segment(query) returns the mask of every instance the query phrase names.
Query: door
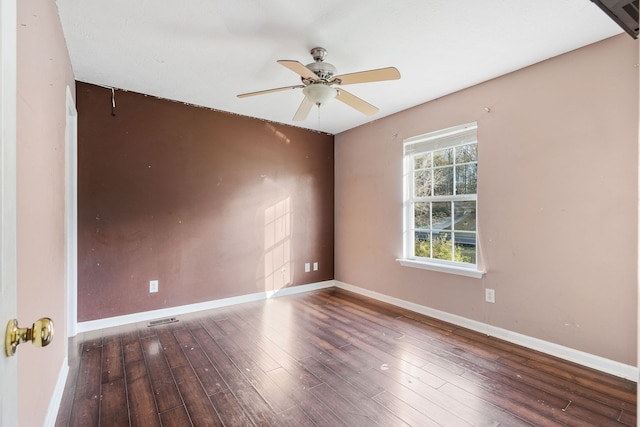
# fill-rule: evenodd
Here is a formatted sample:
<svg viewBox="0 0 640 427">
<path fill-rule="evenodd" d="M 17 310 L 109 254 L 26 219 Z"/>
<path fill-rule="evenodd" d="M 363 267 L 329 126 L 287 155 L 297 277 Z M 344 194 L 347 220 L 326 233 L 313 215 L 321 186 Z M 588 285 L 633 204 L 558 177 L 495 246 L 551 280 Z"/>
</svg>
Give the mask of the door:
<svg viewBox="0 0 640 427">
<path fill-rule="evenodd" d="M 3 338 L 0 353 L 0 426 L 14 426 L 18 425 L 17 372 L 17 357 L 7 357 L 4 348 L 5 329 L 8 321 L 17 317 L 16 250 L 16 86 L 16 0 L 0 0 L 0 201 L 0 334 Z"/>
</svg>

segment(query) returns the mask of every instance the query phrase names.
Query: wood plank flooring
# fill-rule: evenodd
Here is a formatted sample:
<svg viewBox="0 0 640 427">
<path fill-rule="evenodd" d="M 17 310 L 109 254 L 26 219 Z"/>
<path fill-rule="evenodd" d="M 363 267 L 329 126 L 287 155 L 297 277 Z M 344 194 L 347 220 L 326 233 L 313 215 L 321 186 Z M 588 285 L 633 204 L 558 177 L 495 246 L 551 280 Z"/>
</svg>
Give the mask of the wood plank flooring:
<svg viewBox="0 0 640 427">
<path fill-rule="evenodd" d="M 339 289 L 329 289 L 181 316 L 179 322 L 152 327 L 142 324 L 80 335 L 70 342 L 70 373 L 55 426 L 351 426 L 636 426 L 636 384 Z"/>
</svg>

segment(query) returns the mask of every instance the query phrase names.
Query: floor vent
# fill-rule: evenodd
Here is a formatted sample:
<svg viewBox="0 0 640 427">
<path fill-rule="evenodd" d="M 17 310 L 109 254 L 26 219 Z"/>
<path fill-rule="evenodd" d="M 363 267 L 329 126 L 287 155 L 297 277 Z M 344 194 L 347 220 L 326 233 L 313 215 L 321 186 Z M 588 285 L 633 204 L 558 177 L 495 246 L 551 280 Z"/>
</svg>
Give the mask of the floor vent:
<svg viewBox="0 0 640 427">
<path fill-rule="evenodd" d="M 150 327 L 166 324 L 178 322 L 178 320 L 174 317 L 170 317 L 172 318 L 167 318 L 150 321 L 148 322 L 147 326 Z"/>
</svg>

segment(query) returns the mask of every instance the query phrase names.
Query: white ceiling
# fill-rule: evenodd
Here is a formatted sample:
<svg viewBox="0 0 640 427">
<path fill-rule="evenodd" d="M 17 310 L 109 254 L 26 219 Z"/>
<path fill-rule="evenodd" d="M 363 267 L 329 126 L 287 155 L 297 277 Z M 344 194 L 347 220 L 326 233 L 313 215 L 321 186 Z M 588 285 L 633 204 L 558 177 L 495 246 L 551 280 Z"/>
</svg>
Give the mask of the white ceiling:
<svg viewBox="0 0 640 427">
<path fill-rule="evenodd" d="M 614 35 L 623 31 L 589 0 L 271 0 L 184 0 L 57 0 L 60 15 L 76 80 L 128 90 L 221 110 L 335 134 Z M 369 117 L 335 100 L 313 110 L 304 122 L 291 121 L 303 97 L 300 89 L 238 99 L 237 94 L 301 83 L 298 75 L 275 62 L 279 59 L 297 60 L 305 64 L 312 62 L 309 50 L 317 45 L 328 49 L 327 59 L 342 74 L 391 66 L 397 67 L 402 75 L 400 80 L 350 85 L 347 91 L 381 108 L 378 113 Z"/>
</svg>

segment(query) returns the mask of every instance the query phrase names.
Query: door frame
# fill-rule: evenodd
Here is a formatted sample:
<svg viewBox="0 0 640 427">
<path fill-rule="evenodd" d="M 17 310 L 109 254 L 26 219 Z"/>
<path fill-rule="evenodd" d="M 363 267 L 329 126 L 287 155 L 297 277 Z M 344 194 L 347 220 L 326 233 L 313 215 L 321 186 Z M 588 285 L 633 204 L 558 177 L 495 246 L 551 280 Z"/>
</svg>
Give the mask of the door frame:
<svg viewBox="0 0 640 427">
<path fill-rule="evenodd" d="M 11 319 L 18 318 L 17 307 L 17 266 L 16 225 L 16 149 L 17 71 L 17 0 L 0 0 L 0 315 L 0 334 L 4 339 L 6 323 Z M 7 358 L 3 347 L 0 354 L 0 425 L 18 425 L 18 366 L 17 356 Z"/>
<path fill-rule="evenodd" d="M 67 338 L 77 335 L 77 264 L 77 214 L 78 210 L 77 201 L 77 129 L 77 111 L 71 90 L 67 85 L 66 90 L 66 121 L 65 140 L 66 162 L 66 252 L 67 300 Z"/>
</svg>

